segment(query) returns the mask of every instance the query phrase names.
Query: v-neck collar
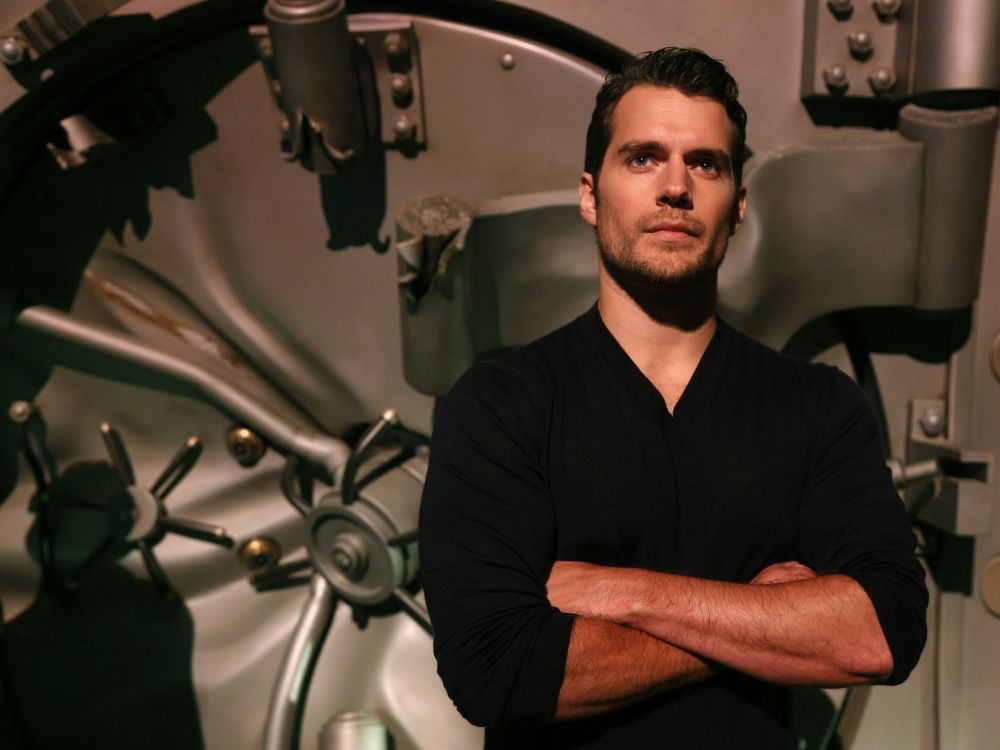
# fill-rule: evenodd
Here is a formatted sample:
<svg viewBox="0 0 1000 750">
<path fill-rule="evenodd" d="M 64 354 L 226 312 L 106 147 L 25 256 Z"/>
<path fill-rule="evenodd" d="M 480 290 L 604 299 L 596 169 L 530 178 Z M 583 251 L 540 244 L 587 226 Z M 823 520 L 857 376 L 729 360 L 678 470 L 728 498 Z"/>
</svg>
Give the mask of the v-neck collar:
<svg viewBox="0 0 1000 750">
<path fill-rule="evenodd" d="M 723 342 L 730 334 L 731 328 L 716 314 L 716 328 L 689 381 L 674 407 L 673 412 L 669 410 L 661 393 L 631 358 L 607 327 L 600 315 L 596 302 L 579 320 L 584 333 L 584 338 L 597 348 L 617 379 L 624 383 L 629 392 L 634 395 L 642 409 L 661 413 L 671 419 L 676 419 L 679 411 L 687 412 L 689 403 L 697 404 L 704 393 L 710 394 L 721 376 L 721 362 Z"/>
</svg>

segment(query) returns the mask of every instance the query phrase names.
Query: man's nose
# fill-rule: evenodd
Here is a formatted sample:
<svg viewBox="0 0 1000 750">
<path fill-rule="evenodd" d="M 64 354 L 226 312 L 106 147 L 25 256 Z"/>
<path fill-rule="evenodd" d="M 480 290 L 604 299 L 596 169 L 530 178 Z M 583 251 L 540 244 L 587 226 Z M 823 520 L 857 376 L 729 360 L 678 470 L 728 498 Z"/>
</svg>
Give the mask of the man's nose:
<svg viewBox="0 0 1000 750">
<path fill-rule="evenodd" d="M 672 159 L 664 165 L 662 172 L 662 180 L 658 186 L 657 205 L 691 209 L 693 204 L 690 188 L 690 175 L 686 164 L 681 161 Z"/>
</svg>

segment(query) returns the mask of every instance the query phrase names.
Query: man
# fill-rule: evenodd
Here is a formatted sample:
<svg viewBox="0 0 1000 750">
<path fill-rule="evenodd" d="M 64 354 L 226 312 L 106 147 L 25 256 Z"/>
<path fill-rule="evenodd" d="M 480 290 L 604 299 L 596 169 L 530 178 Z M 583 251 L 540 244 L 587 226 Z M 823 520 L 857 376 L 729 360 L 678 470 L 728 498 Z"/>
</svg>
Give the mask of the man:
<svg viewBox="0 0 1000 750">
<path fill-rule="evenodd" d="M 576 321 L 527 347 L 474 367 L 461 378 L 438 411 L 421 516 L 422 579 L 433 623 L 440 675 L 453 700 L 468 720 L 487 727 L 486 748 L 794 748 L 786 685 L 844 685 L 905 680 L 924 644 L 927 595 L 907 519 L 884 466 L 876 424 L 853 383 L 833 368 L 784 358 L 729 327 L 715 315 L 717 270 L 744 215 L 746 195 L 741 179 L 746 117 L 734 82 L 722 64 L 695 50 L 669 48 L 641 56 L 607 79 L 596 99 L 579 193 L 581 216 L 595 228 L 600 255 L 599 303 Z"/>
</svg>

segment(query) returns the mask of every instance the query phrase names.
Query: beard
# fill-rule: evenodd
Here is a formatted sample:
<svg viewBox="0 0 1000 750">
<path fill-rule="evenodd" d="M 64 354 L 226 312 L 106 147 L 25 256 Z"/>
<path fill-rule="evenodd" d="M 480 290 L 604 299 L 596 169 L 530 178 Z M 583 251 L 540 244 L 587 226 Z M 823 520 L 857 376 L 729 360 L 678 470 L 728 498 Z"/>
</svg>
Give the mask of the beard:
<svg viewBox="0 0 1000 750">
<path fill-rule="evenodd" d="M 616 220 L 599 216 L 595 234 L 601 260 L 608 273 L 621 288 L 632 296 L 634 291 L 641 291 L 644 297 L 650 293 L 669 293 L 697 287 L 714 278 L 726 254 L 728 236 L 721 239 L 710 235 L 703 224 L 683 215 L 658 213 L 648 216 L 627 230 L 621 227 Z M 636 247 L 646 234 L 645 228 L 662 221 L 682 222 L 690 228 L 691 235 L 681 246 L 657 248 L 643 256 Z"/>
<path fill-rule="evenodd" d="M 727 227 L 721 227 L 712 232 L 707 231 L 705 225 L 679 212 L 658 212 L 645 217 L 626 231 L 614 217 L 600 215 L 595 233 L 602 264 L 612 281 L 654 321 L 687 331 L 695 330 L 714 313 L 717 290 L 717 272 L 726 254 L 728 239 Z M 680 242 L 659 241 L 645 230 L 663 221 L 676 222 L 683 225 L 690 233 L 687 239 Z"/>
</svg>

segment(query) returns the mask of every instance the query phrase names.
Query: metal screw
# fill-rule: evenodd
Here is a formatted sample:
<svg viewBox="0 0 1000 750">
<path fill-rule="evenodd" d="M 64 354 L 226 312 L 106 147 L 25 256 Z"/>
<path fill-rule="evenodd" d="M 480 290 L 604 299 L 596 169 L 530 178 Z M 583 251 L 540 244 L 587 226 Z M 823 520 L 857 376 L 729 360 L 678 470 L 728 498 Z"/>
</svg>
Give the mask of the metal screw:
<svg viewBox="0 0 1000 750">
<path fill-rule="evenodd" d="M 8 414 L 11 420 L 19 424 L 26 422 L 30 417 L 33 411 L 31 405 L 28 401 L 18 400 L 11 403 L 8 410 Z"/>
<path fill-rule="evenodd" d="M 842 64 L 836 63 L 827 66 L 824 70 L 823 74 L 827 87 L 832 91 L 842 92 L 848 89 L 849 85 L 849 81 L 847 68 Z"/>
<path fill-rule="evenodd" d="M 853 56 L 859 59 L 864 59 L 870 56 L 873 50 L 873 40 L 870 32 L 862 29 L 852 32 L 848 37 L 848 46 Z"/>
<path fill-rule="evenodd" d="M 877 14 L 884 19 L 889 19 L 895 17 L 900 11 L 902 7 L 902 0 L 874 0 L 874 7 Z"/>
<path fill-rule="evenodd" d="M 946 425 L 945 415 L 943 408 L 935 406 L 930 406 L 919 416 L 919 422 L 922 430 L 927 437 L 936 437 L 940 435 L 944 432 Z"/>
<path fill-rule="evenodd" d="M 896 77 L 894 71 L 889 68 L 879 68 L 869 76 L 869 82 L 874 92 L 879 93 L 885 93 L 891 91 L 894 87 L 896 83 Z"/>
<path fill-rule="evenodd" d="M 509 53 L 505 53 L 501 56 L 500 61 L 501 67 L 506 70 L 511 70 L 515 65 L 515 59 L 513 54 Z"/>
<path fill-rule="evenodd" d="M 394 73 L 391 77 L 390 86 L 394 100 L 398 101 L 405 100 L 412 94 L 412 83 L 409 75 L 398 73 Z"/>
<path fill-rule="evenodd" d="M 24 60 L 25 54 L 25 49 L 21 41 L 14 37 L 5 37 L 0 43 L 0 58 L 6 65 L 11 66 L 19 64 Z"/>
<path fill-rule="evenodd" d="M 410 117 L 402 113 L 395 121 L 393 126 L 397 141 L 408 141 L 414 138 L 416 131 L 416 125 Z"/>
<path fill-rule="evenodd" d="M 397 32 L 390 32 L 384 37 L 383 44 L 383 48 L 390 61 L 396 63 L 400 62 L 406 58 L 409 52 L 409 46 L 405 37 Z"/>
<path fill-rule="evenodd" d="M 266 451 L 266 444 L 262 438 L 248 428 L 241 426 L 234 426 L 226 434 L 225 441 L 228 451 L 239 464 L 245 467 L 251 467 L 260 461 Z"/>
<path fill-rule="evenodd" d="M 852 0 L 828 0 L 828 6 L 831 12 L 836 16 L 840 17 L 845 16 L 851 13 L 853 9 L 853 4 Z"/>
</svg>

